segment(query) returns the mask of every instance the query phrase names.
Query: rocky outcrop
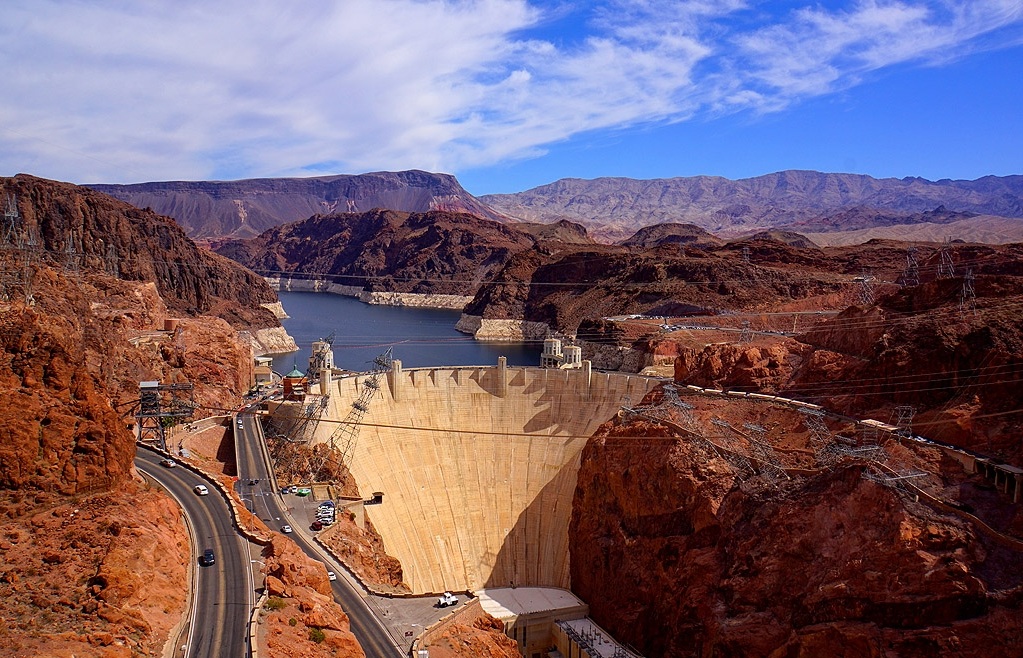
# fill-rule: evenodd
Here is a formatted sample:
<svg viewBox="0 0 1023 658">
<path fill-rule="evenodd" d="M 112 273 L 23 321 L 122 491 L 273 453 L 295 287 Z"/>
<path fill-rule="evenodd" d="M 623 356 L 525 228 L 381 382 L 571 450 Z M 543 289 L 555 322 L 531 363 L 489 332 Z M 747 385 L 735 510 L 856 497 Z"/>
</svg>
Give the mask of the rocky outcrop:
<svg viewBox="0 0 1023 658">
<path fill-rule="evenodd" d="M 254 355 L 258 356 L 268 354 L 281 354 L 293 352 L 298 349 L 293 337 L 289 335 L 283 327 L 271 327 L 273 328 L 258 329 L 249 333 L 251 338 L 250 342 Z"/>
<path fill-rule="evenodd" d="M 467 214 L 437 211 L 414 213 L 386 210 L 317 216 L 270 230 L 253 240 L 228 242 L 217 247 L 218 252 L 269 276 L 292 275 L 292 285 L 312 285 L 318 289 L 327 289 L 334 284 L 356 290 L 360 296 L 366 292 L 390 295 L 397 293 L 438 296 L 466 296 L 472 294 L 515 253 L 531 246 L 534 240 L 528 235 L 496 222 Z M 312 284 L 298 284 L 296 279 L 317 280 Z M 390 302 L 402 301 L 391 297 Z"/>
<path fill-rule="evenodd" d="M 861 476 L 863 464 L 846 463 L 769 485 L 757 477 L 744 477 L 718 453 L 704 451 L 687 435 L 639 420 L 606 424 L 583 450 L 570 531 L 573 590 L 590 604 L 591 616 L 620 640 L 634 645 L 644 656 L 734 656 L 738 657 L 931 655 L 1012 656 L 1022 651 L 1019 554 L 989 541 L 961 518 L 923 504 Z M 742 414 L 736 407 L 704 410 L 695 399 L 698 423 L 724 412 L 735 427 Z M 939 468 L 940 461 L 901 449 L 899 458 L 907 466 Z M 965 476 L 957 465 L 941 475 L 952 479 L 945 491 L 959 491 Z M 782 416 L 749 416 L 768 428 L 793 425 Z M 770 430 L 791 452 L 795 426 L 787 431 Z"/>
<path fill-rule="evenodd" d="M 622 246 L 642 248 L 651 248 L 666 244 L 686 244 L 697 247 L 717 247 L 723 245 L 725 241 L 714 236 L 698 226 L 673 222 L 665 222 L 640 229 L 628 239 L 619 242 Z"/>
<path fill-rule="evenodd" d="M 0 244 L 0 270 L 17 275 L 5 277 L 0 305 L 0 380 L 7 394 L 0 408 L 0 510 L 0 551 L 8 576 L 0 576 L 0 593 L 6 605 L 0 640 L 15 655 L 158 655 L 182 613 L 189 544 L 177 508 L 166 497 L 133 480 L 134 437 L 132 405 L 138 402 L 140 381 L 193 382 L 197 415 L 235 406 L 250 382 L 252 363 L 250 346 L 239 339 L 238 329 L 256 321 L 280 328 L 277 320 L 258 303 L 276 299 L 262 280 L 224 259 L 199 252 L 173 222 L 79 187 L 22 176 L 0 180 L 0 195 L 17 199 L 14 244 Z"/>
<path fill-rule="evenodd" d="M 261 278 L 226 259 L 197 247 L 171 219 L 140 209 L 83 187 L 19 175 L 13 178 L 0 179 L 0 191 L 17 199 L 22 233 L 36 236 L 38 248 L 45 252 L 47 261 L 65 269 L 85 269 L 107 271 L 124 280 L 154 282 L 169 311 L 186 314 L 212 314 L 222 316 L 238 328 L 279 326 L 279 322 L 260 304 L 277 302 L 275 294 Z"/>
<path fill-rule="evenodd" d="M 463 313 L 455 326 L 458 331 L 468 334 L 479 340 L 496 340 L 519 341 L 541 340 L 550 334 L 552 328 L 545 323 L 510 319 L 490 319 Z"/>
<path fill-rule="evenodd" d="M 326 571 L 322 563 L 313 560 L 304 554 L 295 543 L 282 536 L 275 536 L 271 544 L 264 550 L 266 591 L 269 596 L 261 614 L 262 631 L 259 636 L 266 642 L 260 648 L 260 655 L 266 650 L 270 656 L 289 658 L 315 658 L 320 657 L 363 658 L 365 654 L 352 633 L 348 617 L 334 600 Z"/>
<path fill-rule="evenodd" d="M 504 634 L 504 626 L 501 621 L 484 614 L 475 620 L 471 625 L 463 623 L 453 623 L 447 626 L 442 633 L 432 639 L 428 650 L 431 657 L 438 658 L 517 658 L 521 655 L 516 642 Z"/>
<path fill-rule="evenodd" d="M 237 181 L 155 182 L 127 185 L 93 185 L 92 188 L 141 208 L 152 208 L 155 212 L 172 217 L 194 238 L 252 238 L 270 228 L 316 215 L 350 212 L 363 212 L 378 208 L 412 212 L 440 211 L 470 214 L 502 222 L 506 218 L 465 191 L 452 175 L 412 170 L 407 171 L 301 178 L 254 179 Z"/>
</svg>

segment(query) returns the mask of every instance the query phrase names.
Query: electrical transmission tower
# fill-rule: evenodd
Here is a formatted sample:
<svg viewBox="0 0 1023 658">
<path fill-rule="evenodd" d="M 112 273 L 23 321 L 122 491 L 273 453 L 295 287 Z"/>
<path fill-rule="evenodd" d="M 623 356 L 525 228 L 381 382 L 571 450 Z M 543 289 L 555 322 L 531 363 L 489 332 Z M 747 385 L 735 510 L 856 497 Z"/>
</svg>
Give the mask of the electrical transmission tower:
<svg viewBox="0 0 1023 658">
<path fill-rule="evenodd" d="M 718 443 L 721 448 L 717 453 L 736 471 L 736 475 L 741 478 L 746 475 L 756 473 L 746 454 L 745 448 L 740 441 L 736 440 L 737 434 L 733 436 L 734 430 L 728 422 L 718 418 L 712 418 L 711 423 L 720 429 L 717 435 Z"/>
<path fill-rule="evenodd" d="M 766 438 L 766 428 L 752 423 L 746 423 L 742 426 L 748 433 L 747 437 L 752 455 L 760 464 L 760 473 L 768 482 L 776 483 L 781 480 L 786 480 L 790 478 L 785 472 L 778 457 L 773 448 Z"/>
<path fill-rule="evenodd" d="M 939 279 L 950 278 L 955 278 L 956 274 L 956 270 L 951 255 L 951 238 L 946 238 L 943 242 L 939 252 L 939 263 L 937 276 Z"/>
<path fill-rule="evenodd" d="M 65 270 L 72 275 L 77 275 L 79 271 L 79 259 L 80 255 L 76 246 L 75 235 L 73 229 L 68 236 L 65 245 Z"/>
<path fill-rule="evenodd" d="M 190 383 L 162 384 L 158 381 L 144 381 L 139 383 L 140 395 L 136 416 L 139 426 L 138 440 L 143 443 L 154 445 L 162 450 L 167 451 L 165 429 L 167 424 L 175 419 L 189 418 L 193 415 L 196 407 L 192 397 L 194 386 Z"/>
<path fill-rule="evenodd" d="M 3 214 L 4 222 L 0 236 L 2 243 L 5 247 L 14 243 L 15 239 L 15 235 L 19 232 L 20 226 L 20 214 L 18 210 L 16 197 L 11 195 L 7 195 Z"/>
<path fill-rule="evenodd" d="M 742 259 L 744 264 L 750 264 L 750 256 L 751 252 L 749 247 L 742 247 Z"/>
<path fill-rule="evenodd" d="M 873 288 L 874 277 L 864 270 L 858 280 L 860 281 L 859 300 L 863 306 L 869 306 L 873 304 L 875 299 Z"/>
<path fill-rule="evenodd" d="M 896 426 L 898 435 L 907 437 L 912 435 L 912 424 L 915 413 L 915 407 L 907 405 L 899 405 L 894 408 L 891 417 L 890 424 Z"/>
<path fill-rule="evenodd" d="M 753 340 L 753 332 L 751 328 L 751 322 L 748 320 L 742 320 L 741 327 L 738 343 L 751 343 Z"/>
<path fill-rule="evenodd" d="M 120 266 L 115 245 L 111 244 L 106 245 L 104 253 L 104 267 L 107 274 L 115 278 L 120 278 Z"/>
<path fill-rule="evenodd" d="M 907 250 L 906 263 L 906 267 L 902 275 L 901 279 L 903 286 L 918 286 L 920 283 L 919 267 L 916 255 L 917 251 L 916 246 L 910 246 Z"/>
<path fill-rule="evenodd" d="M 359 397 L 352 403 L 352 407 L 345 419 L 341 422 L 328 440 L 328 447 L 310 474 L 311 479 L 318 475 L 322 470 L 328 456 L 336 452 L 340 453 L 340 463 L 349 468 L 361 427 L 361 422 L 367 411 L 370 401 L 374 397 L 381 387 L 380 378 L 391 369 L 392 355 L 392 348 L 388 348 L 384 353 L 374 359 L 374 368 L 363 381 L 363 387 Z"/>
<path fill-rule="evenodd" d="M 818 462 L 825 467 L 831 466 L 837 461 L 839 454 L 833 436 L 824 419 L 825 415 L 822 410 L 814 409 L 800 408 L 798 412 L 804 415 L 804 424 L 810 432 L 810 442 Z"/>
<path fill-rule="evenodd" d="M 971 269 L 967 269 L 963 278 L 963 284 L 961 294 L 959 310 L 964 319 L 967 312 L 972 312 L 976 318 L 977 312 L 975 300 L 974 281 L 974 276 Z"/>
</svg>

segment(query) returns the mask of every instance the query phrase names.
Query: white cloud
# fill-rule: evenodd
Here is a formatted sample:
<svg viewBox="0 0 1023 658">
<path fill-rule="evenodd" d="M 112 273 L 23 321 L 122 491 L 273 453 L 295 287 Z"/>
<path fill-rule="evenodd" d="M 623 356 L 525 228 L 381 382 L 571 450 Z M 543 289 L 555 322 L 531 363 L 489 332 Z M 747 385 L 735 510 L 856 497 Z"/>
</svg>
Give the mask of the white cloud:
<svg viewBox="0 0 1023 658">
<path fill-rule="evenodd" d="M 0 99 L 0 173 L 23 171 L 78 182 L 224 178 L 415 168 L 449 171 L 536 155 L 548 145 L 581 132 L 684 119 L 703 111 L 776 110 L 798 99 L 847 87 L 867 72 L 906 61 L 935 62 L 1003 42 L 988 40 L 1001 28 L 1023 22 L 1018 1 L 864 0 L 840 10 L 825 10 L 815 3 L 779 16 L 766 12 L 771 4 L 739 0 L 608 0 L 586 15 L 587 3 L 546 8 L 521 0 L 362 0 L 285 4 L 272 0 L 154 3 L 119 0 L 9 0 L 0 19 L 0 65 L 6 73 Z M 556 41 L 541 30 L 568 15 L 581 30 Z"/>
</svg>

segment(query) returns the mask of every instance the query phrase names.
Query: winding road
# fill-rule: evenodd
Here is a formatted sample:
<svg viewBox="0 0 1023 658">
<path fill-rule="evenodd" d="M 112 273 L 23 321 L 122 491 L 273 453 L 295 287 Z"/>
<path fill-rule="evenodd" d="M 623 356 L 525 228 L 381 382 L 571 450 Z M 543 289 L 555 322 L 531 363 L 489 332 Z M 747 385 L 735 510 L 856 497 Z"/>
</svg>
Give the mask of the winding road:
<svg viewBox="0 0 1023 658">
<path fill-rule="evenodd" d="M 247 622 L 251 611 L 250 595 L 251 587 L 245 572 L 249 567 L 246 543 L 235 531 L 226 501 L 212 484 L 187 467 L 167 468 L 158 464 L 165 456 L 140 446 L 135 459 L 136 468 L 157 483 L 179 502 L 185 514 L 192 537 L 192 553 L 195 588 L 193 592 L 194 601 L 185 657 L 208 658 L 214 656 L 248 656 Z M 214 549 L 216 562 L 210 566 L 200 566 L 198 558 L 206 548 Z M 209 495 L 199 496 L 192 489 L 199 484 L 205 484 L 209 489 Z"/>
<path fill-rule="evenodd" d="M 279 530 L 282 524 L 292 524 L 286 506 L 277 491 L 276 482 L 271 477 L 266 459 L 262 451 L 265 442 L 259 420 L 251 413 L 240 414 L 234 421 L 235 446 L 239 481 L 241 485 L 238 489 L 255 513 L 274 530 Z M 381 624 L 365 599 L 343 576 L 332 583 L 333 596 L 350 618 L 351 630 L 369 658 L 391 658 L 404 655 L 397 647 L 385 627 Z M 307 555 L 316 560 L 323 562 L 328 558 L 299 532 L 288 535 Z"/>
</svg>

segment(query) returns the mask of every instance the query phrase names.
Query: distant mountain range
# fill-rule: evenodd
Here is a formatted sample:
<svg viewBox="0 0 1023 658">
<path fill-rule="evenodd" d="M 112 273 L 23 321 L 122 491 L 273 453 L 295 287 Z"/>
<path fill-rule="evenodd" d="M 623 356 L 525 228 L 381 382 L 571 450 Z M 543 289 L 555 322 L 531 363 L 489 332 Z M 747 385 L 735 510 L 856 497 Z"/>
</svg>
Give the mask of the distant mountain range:
<svg viewBox="0 0 1023 658">
<path fill-rule="evenodd" d="M 642 227 L 665 222 L 691 223 L 719 236 L 734 236 L 777 227 L 802 232 L 832 232 L 897 224 L 942 223 L 964 219 L 962 213 L 1013 218 L 1023 218 L 1023 176 L 988 176 L 972 181 L 943 180 L 934 182 L 920 178 L 878 179 L 863 175 L 822 173 L 813 171 L 785 171 L 738 181 L 708 176 L 646 180 L 622 178 L 564 179 L 519 193 L 481 196 L 480 200 L 499 212 L 519 220 L 546 223 L 563 219 L 583 223 L 596 239 L 610 242 L 628 238 Z"/>
<path fill-rule="evenodd" d="M 863 236 L 897 238 L 911 230 L 915 240 L 938 240 L 947 235 L 990 242 L 1023 241 L 1023 199 L 1023 176 L 989 176 L 974 180 L 876 179 L 865 175 L 788 171 L 739 180 L 708 176 L 647 180 L 622 178 L 566 179 L 519 193 L 473 197 L 452 176 L 413 170 L 310 178 L 255 179 L 225 182 L 158 182 L 129 185 L 94 185 L 90 187 L 142 208 L 175 218 L 194 239 L 251 238 L 272 227 L 318 215 L 368 211 L 375 208 L 412 212 L 444 211 L 463 212 L 505 223 L 561 224 L 560 233 L 575 225 L 585 228 L 588 238 L 572 227 L 578 241 L 624 242 L 642 228 L 664 223 L 688 223 L 726 239 L 778 228 L 813 236 L 817 244 L 849 242 L 836 234 L 854 231 Z"/>
<path fill-rule="evenodd" d="M 438 210 L 469 213 L 481 217 L 501 221 L 507 219 L 466 192 L 453 176 L 413 170 L 398 172 L 385 172 L 305 178 L 274 178 L 231 181 L 153 182 L 128 185 L 93 185 L 89 187 L 141 208 L 150 208 L 159 214 L 174 217 L 192 239 L 252 238 L 270 228 L 316 215 L 366 211 L 377 208 L 416 212 Z"/>
</svg>

